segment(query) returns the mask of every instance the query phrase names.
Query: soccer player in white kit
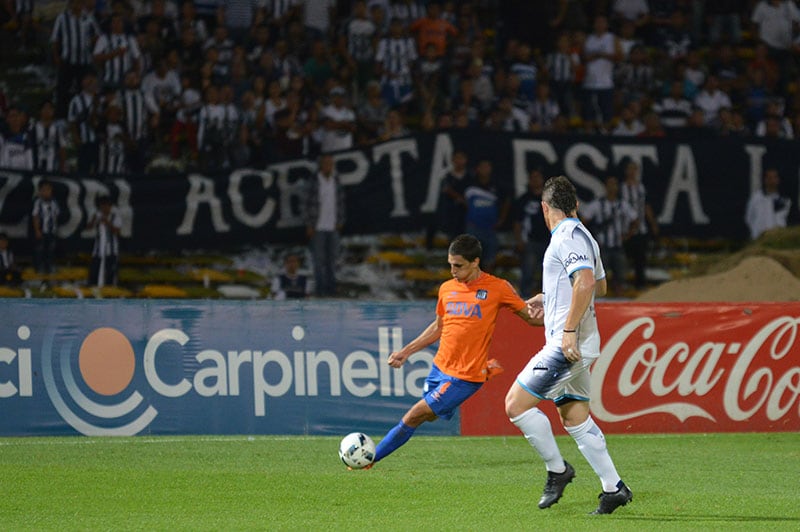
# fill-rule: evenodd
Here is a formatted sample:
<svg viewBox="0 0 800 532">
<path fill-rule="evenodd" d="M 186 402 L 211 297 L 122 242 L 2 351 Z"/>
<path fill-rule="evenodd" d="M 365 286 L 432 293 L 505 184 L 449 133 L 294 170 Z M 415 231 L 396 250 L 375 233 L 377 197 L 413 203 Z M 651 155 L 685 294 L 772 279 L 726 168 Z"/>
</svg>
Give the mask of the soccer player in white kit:
<svg viewBox="0 0 800 532">
<path fill-rule="evenodd" d="M 619 476 L 607 450 L 604 435 L 589 414 L 590 366 L 600 353 L 600 340 L 594 306 L 595 294 L 602 296 L 606 293 L 606 280 L 598 244 L 576 216 L 577 198 L 575 188 L 565 176 L 550 178 L 545 184 L 542 195 L 543 214 L 552 238 L 544 256 L 543 271 L 543 292 L 527 301 L 532 316 L 544 314 L 546 343 L 519 374 L 507 393 L 505 404 L 507 415 L 544 460 L 548 476 L 538 507 L 545 509 L 558 502 L 566 486 L 575 476 L 575 469 L 564 460 L 557 446 L 548 417 L 536 406 L 542 400 L 553 400 L 558 409 L 565 429 L 576 441 L 579 449 L 601 480 L 603 490 L 599 496 L 599 505 L 593 514 L 608 514 L 632 500 L 632 493 Z"/>
</svg>

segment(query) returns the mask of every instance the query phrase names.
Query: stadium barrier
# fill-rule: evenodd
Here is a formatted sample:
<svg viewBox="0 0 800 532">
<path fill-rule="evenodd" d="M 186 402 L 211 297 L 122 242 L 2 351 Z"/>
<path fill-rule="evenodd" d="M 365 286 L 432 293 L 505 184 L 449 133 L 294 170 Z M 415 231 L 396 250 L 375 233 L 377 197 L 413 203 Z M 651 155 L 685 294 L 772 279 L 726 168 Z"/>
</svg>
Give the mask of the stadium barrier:
<svg viewBox="0 0 800 532">
<path fill-rule="evenodd" d="M 417 335 L 435 317 L 431 302 L 310 301 L 306 302 L 239 301 L 67 301 L 7 300 L 2 302 L 4 325 L 0 332 L 0 435 L 273 434 L 342 434 L 355 429 L 381 435 L 419 398 L 434 354 L 433 348 L 413 355 L 402 369 L 392 369 L 384 362 L 389 353 Z M 598 307 L 604 348 L 593 374 L 594 415 L 609 433 L 749 431 L 800 431 L 800 363 L 795 345 L 800 314 L 800 304 L 663 304 L 601 303 Z M 459 419 L 426 424 L 421 434 L 517 434 L 503 413 L 503 396 L 518 371 L 543 342 L 543 332 L 503 312 L 490 351 L 507 369 L 464 405 Z"/>
</svg>

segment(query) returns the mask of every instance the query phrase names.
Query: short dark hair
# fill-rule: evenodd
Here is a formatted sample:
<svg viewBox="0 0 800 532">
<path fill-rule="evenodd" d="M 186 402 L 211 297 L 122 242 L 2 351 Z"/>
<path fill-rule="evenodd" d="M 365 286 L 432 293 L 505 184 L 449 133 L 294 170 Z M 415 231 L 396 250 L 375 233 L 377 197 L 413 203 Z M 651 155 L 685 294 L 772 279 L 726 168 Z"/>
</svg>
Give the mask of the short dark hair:
<svg viewBox="0 0 800 532">
<path fill-rule="evenodd" d="M 559 210 L 568 215 L 577 209 L 577 196 L 575 187 L 564 175 L 552 177 L 545 182 L 542 194 L 542 201 L 546 203 L 551 207 Z"/>
<path fill-rule="evenodd" d="M 470 234 L 461 234 L 454 238 L 448 249 L 448 254 L 454 256 L 459 255 L 470 262 L 474 261 L 476 258 L 480 258 L 482 254 L 482 247 L 480 241 L 474 236 Z"/>
</svg>

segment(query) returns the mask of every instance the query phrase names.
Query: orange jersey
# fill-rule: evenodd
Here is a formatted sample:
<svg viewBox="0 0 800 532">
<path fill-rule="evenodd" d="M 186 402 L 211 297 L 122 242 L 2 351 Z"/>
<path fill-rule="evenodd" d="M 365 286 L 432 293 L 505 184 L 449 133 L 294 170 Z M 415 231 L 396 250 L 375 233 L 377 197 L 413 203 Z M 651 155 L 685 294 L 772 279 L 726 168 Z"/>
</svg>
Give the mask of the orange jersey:
<svg viewBox="0 0 800 532">
<path fill-rule="evenodd" d="M 486 368 L 489 346 L 500 308 L 506 307 L 515 312 L 525 308 L 525 303 L 507 281 L 483 272 L 471 283 L 462 283 L 452 279 L 445 282 L 440 286 L 436 313 L 443 321 L 439 347 L 433 362 L 446 374 L 463 380 L 474 382 L 482 382 L 486 380 Z"/>
</svg>

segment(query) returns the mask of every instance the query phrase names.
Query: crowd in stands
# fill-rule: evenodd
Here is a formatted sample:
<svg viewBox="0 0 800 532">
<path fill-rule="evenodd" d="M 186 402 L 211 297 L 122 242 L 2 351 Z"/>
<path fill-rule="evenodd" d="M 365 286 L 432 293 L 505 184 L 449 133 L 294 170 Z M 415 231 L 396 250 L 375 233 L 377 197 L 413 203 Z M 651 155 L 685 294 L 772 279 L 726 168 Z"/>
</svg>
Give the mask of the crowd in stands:
<svg viewBox="0 0 800 532">
<path fill-rule="evenodd" d="M 113 175 L 144 172 L 157 156 L 173 160 L 178 167 L 214 172 L 361 146 L 409 134 L 441 128 L 471 128 L 498 131 L 618 135 L 643 137 L 728 135 L 792 139 L 800 124 L 798 7 L 790 0 L 556 0 L 549 2 L 370 0 L 69 0 L 53 21 L 39 18 L 31 1 L 7 2 L 0 6 L 2 30 L 23 47 L 45 46 L 53 75 L 53 95 L 34 106 L 11 94 L 0 95 L 0 167 L 49 171 L 77 171 L 81 175 Z"/>
</svg>

